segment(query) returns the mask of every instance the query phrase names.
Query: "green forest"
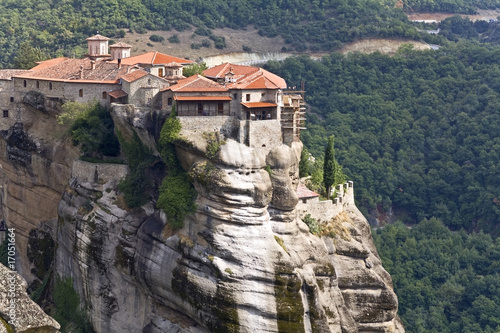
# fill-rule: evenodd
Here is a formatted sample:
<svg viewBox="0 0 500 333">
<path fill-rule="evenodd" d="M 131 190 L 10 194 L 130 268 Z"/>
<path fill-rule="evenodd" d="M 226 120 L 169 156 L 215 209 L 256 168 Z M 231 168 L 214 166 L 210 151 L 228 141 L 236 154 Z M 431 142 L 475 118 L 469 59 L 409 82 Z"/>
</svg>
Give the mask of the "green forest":
<svg viewBox="0 0 500 333">
<path fill-rule="evenodd" d="M 487 44 L 461 40 L 436 50 L 416 51 L 408 44 L 402 46 L 394 56 L 355 53 L 345 56 L 335 53 L 316 61 L 304 56 L 266 64 L 266 68 L 284 77 L 291 86 L 305 82 L 306 100 L 310 106 L 306 131 L 301 132 L 301 137 L 309 152 L 321 162 L 329 136 L 335 135 L 335 156 L 348 178 L 354 181 L 357 204 L 367 216 L 376 210 L 386 213 L 393 212 L 401 222 L 375 230 L 374 238 L 385 268 L 391 273 L 400 304 L 400 315 L 408 332 L 497 332 L 500 328 L 500 275 L 500 226 L 500 137 L 500 48 Z"/>
<path fill-rule="evenodd" d="M 190 30 L 210 36 L 210 29 L 223 28 L 243 29 L 249 26 L 255 26 L 263 37 L 273 37 L 281 35 L 287 43 L 287 49 L 301 52 L 310 51 L 330 51 L 340 47 L 343 43 L 366 37 L 402 37 L 406 38 L 436 40 L 430 35 L 421 34 L 411 25 L 403 11 L 394 7 L 395 1 L 391 0 L 313 0 L 237 0 L 216 0 L 212 1 L 192 0 L 60 0 L 42 1 L 28 0 L 20 2 L 15 0 L 1 0 L 0 5 L 0 67 L 10 68 L 22 42 L 29 42 L 48 56 L 82 56 L 86 51 L 85 39 L 98 31 L 102 34 L 116 39 L 124 36 L 129 32 L 144 33 L 148 30 Z"/>
</svg>

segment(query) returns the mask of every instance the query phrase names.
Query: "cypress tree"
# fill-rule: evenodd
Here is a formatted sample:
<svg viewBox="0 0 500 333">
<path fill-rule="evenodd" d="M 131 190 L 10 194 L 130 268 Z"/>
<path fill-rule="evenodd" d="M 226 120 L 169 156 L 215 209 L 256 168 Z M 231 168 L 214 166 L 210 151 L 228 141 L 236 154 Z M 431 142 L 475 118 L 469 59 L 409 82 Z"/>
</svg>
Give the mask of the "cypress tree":
<svg viewBox="0 0 500 333">
<path fill-rule="evenodd" d="M 331 186 L 335 183 L 335 177 L 337 173 L 337 164 L 335 160 L 334 151 L 334 137 L 333 135 L 328 138 L 328 143 L 325 149 L 324 159 L 323 176 L 323 183 L 325 187 L 327 195 L 325 196 L 329 197 L 330 195 Z"/>
</svg>

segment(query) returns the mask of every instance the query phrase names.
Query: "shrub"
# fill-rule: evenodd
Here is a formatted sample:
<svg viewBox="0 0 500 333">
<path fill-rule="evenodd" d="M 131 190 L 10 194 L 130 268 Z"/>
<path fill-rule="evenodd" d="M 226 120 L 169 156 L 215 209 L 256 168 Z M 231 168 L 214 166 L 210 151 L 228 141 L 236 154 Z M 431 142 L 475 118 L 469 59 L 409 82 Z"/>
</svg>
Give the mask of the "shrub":
<svg viewBox="0 0 500 333">
<path fill-rule="evenodd" d="M 154 34 L 150 36 L 149 39 L 154 42 L 162 42 L 164 41 L 164 37 L 163 36 L 159 36 L 159 35 Z"/>
<path fill-rule="evenodd" d="M 321 234 L 321 226 L 316 219 L 312 218 L 310 214 L 308 214 L 303 218 L 303 222 L 309 227 L 309 230 L 312 234 L 319 235 Z"/>
<path fill-rule="evenodd" d="M 83 104 L 75 102 L 69 102 L 63 105 L 63 112 L 58 118 L 58 122 L 62 124 L 66 123 L 71 125 L 69 129 L 74 145 L 80 145 L 80 148 L 84 155 L 96 158 L 101 158 L 104 156 L 117 156 L 120 151 L 120 146 L 117 138 L 114 132 L 114 124 L 109 111 L 98 103 L 89 103 Z"/>
<path fill-rule="evenodd" d="M 194 202 L 197 193 L 192 185 L 189 181 L 186 173 L 182 168 L 175 152 L 175 147 L 173 143 L 179 139 L 179 133 L 181 129 L 181 125 L 174 107 L 171 113 L 165 122 L 160 133 L 158 149 L 167 167 L 167 176 L 164 178 L 160 187 L 160 192 L 157 204 L 157 207 L 162 209 L 165 213 L 172 228 L 177 229 L 181 228 L 185 217 L 188 213 L 193 212 L 196 208 Z"/>
<path fill-rule="evenodd" d="M 252 50 L 249 46 L 243 45 L 242 48 L 243 51 L 246 52 L 251 52 Z"/>
<path fill-rule="evenodd" d="M 177 34 L 175 34 L 168 38 L 169 43 L 180 43 L 180 40 Z"/>
<path fill-rule="evenodd" d="M 53 293 L 54 306 L 55 306 L 54 312 L 52 316 L 61 326 L 62 332 L 82 332 L 80 333 L 92 332 L 91 326 L 86 316 L 85 312 L 80 309 L 80 299 L 73 287 L 73 280 L 70 278 L 61 278 L 57 277 L 55 283 Z"/>
<path fill-rule="evenodd" d="M 146 177 L 146 169 L 156 160 L 150 149 L 142 143 L 135 130 L 132 140 L 128 143 L 119 132 L 119 137 L 122 148 L 126 156 L 130 171 L 125 178 L 120 183 L 118 188 L 124 195 L 125 201 L 130 208 L 141 206 L 148 201 L 147 191 L 150 187 L 150 183 Z"/>
</svg>

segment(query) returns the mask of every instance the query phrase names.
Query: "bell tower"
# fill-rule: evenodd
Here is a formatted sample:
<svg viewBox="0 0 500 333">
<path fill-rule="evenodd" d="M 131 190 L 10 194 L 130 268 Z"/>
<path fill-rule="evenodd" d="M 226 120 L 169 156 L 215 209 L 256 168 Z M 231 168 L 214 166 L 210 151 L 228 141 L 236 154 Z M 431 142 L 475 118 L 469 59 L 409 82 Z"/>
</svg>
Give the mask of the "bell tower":
<svg viewBox="0 0 500 333">
<path fill-rule="evenodd" d="M 88 51 L 87 56 L 94 60 L 105 58 L 109 58 L 110 56 L 108 52 L 108 44 L 109 38 L 108 38 L 97 33 L 97 34 L 93 36 L 86 39 L 88 43 Z"/>
</svg>

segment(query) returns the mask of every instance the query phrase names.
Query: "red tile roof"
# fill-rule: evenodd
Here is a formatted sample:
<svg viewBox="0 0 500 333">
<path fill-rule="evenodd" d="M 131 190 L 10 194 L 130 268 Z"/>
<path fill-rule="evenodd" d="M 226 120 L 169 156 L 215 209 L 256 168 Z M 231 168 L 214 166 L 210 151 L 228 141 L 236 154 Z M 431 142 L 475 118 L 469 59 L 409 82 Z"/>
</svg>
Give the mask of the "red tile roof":
<svg viewBox="0 0 500 333">
<path fill-rule="evenodd" d="M 122 90 L 115 90 L 110 92 L 109 91 L 109 96 L 110 96 L 116 99 L 129 95 L 124 91 Z"/>
<path fill-rule="evenodd" d="M 55 65 L 68 59 L 69 58 L 63 57 L 58 57 L 60 58 L 56 58 L 43 61 L 37 62 L 38 65 L 32 68 L 31 70 L 35 71 L 50 67 Z"/>
<path fill-rule="evenodd" d="M 204 75 L 210 78 L 217 79 L 225 79 L 226 74 L 229 73 L 233 74 L 234 81 L 225 85 L 231 89 L 283 89 L 287 87 L 286 83 L 284 79 L 262 68 L 225 63 L 218 66 L 213 67 L 202 72 Z"/>
<path fill-rule="evenodd" d="M 0 70 L 0 80 L 10 80 L 12 76 L 20 75 L 31 72 L 30 71 L 30 70 L 9 69 L 4 69 L 6 70 Z"/>
<path fill-rule="evenodd" d="M 301 183 L 300 185 L 299 183 L 297 190 L 297 194 L 299 199 L 303 199 L 310 198 L 318 197 L 321 196 L 317 193 L 308 189 L 306 186 Z"/>
<path fill-rule="evenodd" d="M 260 102 L 248 102 L 246 103 L 240 103 L 244 106 L 248 108 L 262 108 L 271 107 L 275 107 L 278 105 L 274 103 Z"/>
<path fill-rule="evenodd" d="M 122 79 L 128 82 L 132 82 L 137 80 L 143 77 L 148 75 L 148 73 L 144 70 L 135 70 L 130 73 L 126 74 L 121 77 Z"/>
<path fill-rule="evenodd" d="M 174 62 L 182 64 L 189 64 L 193 63 L 193 61 L 185 59 L 172 56 L 155 51 L 151 51 L 140 55 L 132 56 L 127 58 L 123 58 L 121 61 L 122 65 L 134 65 L 141 64 L 156 65 L 173 63 Z M 112 60 L 111 63 L 117 63 L 117 60 Z"/>
<path fill-rule="evenodd" d="M 87 41 L 98 40 L 105 41 L 110 40 L 110 38 L 103 36 L 99 34 L 97 34 L 93 36 L 86 39 Z"/>
<path fill-rule="evenodd" d="M 209 101 L 223 101 L 225 100 L 230 101 L 232 100 L 230 96 L 176 96 L 174 99 L 178 101 L 196 101 L 200 100 Z"/>
<path fill-rule="evenodd" d="M 177 84 L 167 88 L 164 90 L 170 90 L 174 92 L 227 92 L 228 89 L 215 82 L 200 75 L 193 75 L 193 76 L 179 81 Z"/>
<path fill-rule="evenodd" d="M 130 48 L 133 46 L 122 42 L 118 42 L 118 43 L 113 44 L 108 47 L 113 48 Z"/>
<path fill-rule="evenodd" d="M 33 79 L 60 81 L 75 81 L 93 83 L 117 83 L 119 78 L 127 74 L 134 67 L 130 66 L 121 66 L 121 68 L 114 64 L 104 61 L 96 61 L 94 65 L 94 69 L 92 69 L 92 63 L 89 58 L 79 59 L 66 58 L 64 59 L 48 63 L 43 61 L 38 67 L 38 70 L 33 70 L 27 73 L 23 73 L 22 75 L 15 75 L 15 77 Z"/>
</svg>

